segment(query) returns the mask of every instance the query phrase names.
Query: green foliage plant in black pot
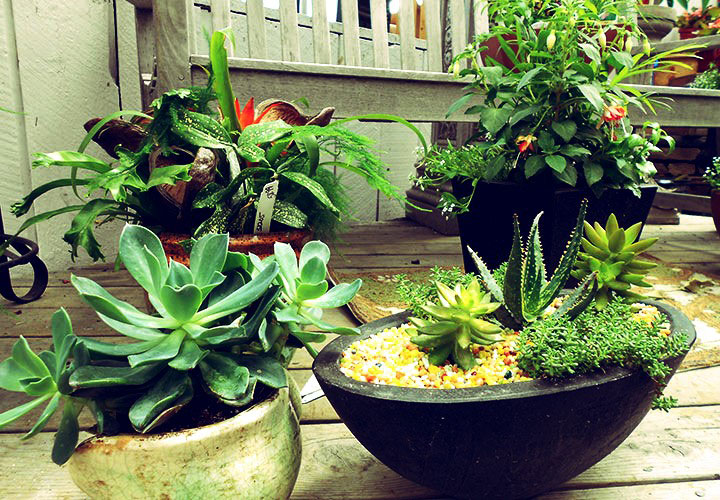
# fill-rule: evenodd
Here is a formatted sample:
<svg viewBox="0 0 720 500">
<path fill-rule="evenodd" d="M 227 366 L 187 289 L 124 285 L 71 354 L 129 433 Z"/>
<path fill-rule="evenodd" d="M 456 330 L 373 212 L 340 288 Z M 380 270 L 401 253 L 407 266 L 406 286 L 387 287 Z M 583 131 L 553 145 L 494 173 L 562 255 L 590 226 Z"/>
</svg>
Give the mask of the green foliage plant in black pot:
<svg viewBox="0 0 720 500">
<path fill-rule="evenodd" d="M 550 265 L 557 265 L 563 250 L 564 237 L 573 227 L 574 216 L 583 198 L 589 198 L 588 220 L 605 220 L 613 210 L 625 227 L 646 219 L 656 187 L 645 184 L 657 171 L 647 157 L 665 143 L 672 149 L 675 142 L 655 123 L 647 122 L 634 129 L 631 114 L 651 110 L 659 103 L 625 83 L 628 78 L 667 67 L 665 59 L 679 50 L 651 55 L 645 35 L 640 32 L 625 2 L 613 0 L 567 0 L 529 3 L 509 0 L 488 3 L 491 32 L 480 36 L 453 60 L 458 76 L 470 78 L 466 93 L 449 108 L 448 116 L 460 111 L 478 117 L 477 133 L 466 146 L 447 153 L 435 151 L 426 158 L 424 174 L 417 182 L 421 185 L 437 185 L 452 180 L 454 193 L 444 193 L 440 203 L 442 209 L 458 214 L 466 271 L 473 268 L 466 246 L 470 245 L 493 267 L 499 266 L 512 239 L 512 215 L 518 213 L 521 229 L 527 232 L 536 213 L 544 211 L 545 224 L 541 230 Z M 633 47 L 642 46 L 644 50 L 635 54 Z M 498 48 L 496 53 L 490 47 L 492 41 Z M 459 164 L 471 158 L 472 164 Z"/>
<path fill-rule="evenodd" d="M 31 400 L 0 415 L 0 428 L 44 405 L 44 410 L 24 440 L 41 432 L 55 412 L 62 412 L 52 451 L 52 460 L 59 465 L 68 462 L 70 474 L 81 489 L 94 498 L 152 498 L 193 496 L 199 491 L 211 498 L 285 498 L 290 495 L 300 467 L 299 393 L 285 369 L 295 348 L 305 346 L 314 355 L 311 343 L 323 341 L 324 334 L 307 331 L 309 324 L 324 332 L 355 334 L 357 329 L 331 326 L 322 320 L 323 309 L 345 305 L 359 289 L 361 281 L 329 287 L 326 278 L 330 249 L 319 240 L 305 244 L 299 259 L 289 244 L 276 243 L 274 254 L 262 261 L 256 256 L 228 251 L 228 235 L 206 234 L 192 248 L 189 267 L 168 259 L 157 236 L 144 226 L 126 225 L 119 239 L 120 256 L 133 278 L 147 293 L 156 312 L 150 315 L 115 297 L 92 280 L 73 275 L 70 282 L 103 323 L 131 342 L 112 343 L 74 335 L 68 312 L 61 308 L 51 316 L 53 347 L 36 355 L 22 336 L 14 343 L 11 357 L 0 363 L 0 388 L 26 394 Z M 95 436 L 80 443 L 78 415 L 85 407 L 96 420 Z"/>
<path fill-rule="evenodd" d="M 612 293 L 597 307 L 595 300 L 609 286 L 620 288 L 608 272 L 607 266 L 633 271 L 647 265 L 635 258 L 635 251 L 653 241 L 630 243 L 637 228 L 617 228 L 614 217 L 609 221 L 610 251 L 593 271 L 577 275 L 582 280 L 574 290 L 562 289 L 571 272 L 588 267 L 577 262 L 578 254 L 587 260 L 583 202 L 558 266 L 545 268 L 540 235 L 541 217 L 537 214 L 525 239 L 516 220 L 513 226 L 513 241 L 506 263 L 493 270 L 470 248 L 477 273 L 469 278 L 436 273 L 434 294 L 424 287 L 400 286 L 401 293 L 413 309 L 362 326 L 359 338 L 339 338 L 325 347 L 314 361 L 313 370 L 328 399 L 355 437 L 380 461 L 408 479 L 453 497 L 513 499 L 528 498 L 552 489 L 595 464 L 624 441 L 652 407 L 668 410 L 677 402 L 663 393 L 663 388 L 696 338 L 691 321 L 679 311 L 662 303 L 637 299 L 636 295 Z M 636 273 L 622 272 L 620 279 L 639 282 Z"/>
</svg>

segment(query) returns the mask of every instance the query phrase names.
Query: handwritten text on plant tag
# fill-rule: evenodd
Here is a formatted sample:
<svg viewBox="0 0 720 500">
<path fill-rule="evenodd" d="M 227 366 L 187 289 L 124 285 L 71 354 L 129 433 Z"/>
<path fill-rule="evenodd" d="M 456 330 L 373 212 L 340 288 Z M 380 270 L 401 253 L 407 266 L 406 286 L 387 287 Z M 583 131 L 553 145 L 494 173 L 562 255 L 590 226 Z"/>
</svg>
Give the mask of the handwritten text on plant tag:
<svg viewBox="0 0 720 500">
<path fill-rule="evenodd" d="M 269 232 L 273 212 L 279 184 L 279 180 L 275 180 L 266 184 L 263 188 L 257 204 L 257 210 L 254 227 L 254 233 L 265 233 Z"/>
</svg>

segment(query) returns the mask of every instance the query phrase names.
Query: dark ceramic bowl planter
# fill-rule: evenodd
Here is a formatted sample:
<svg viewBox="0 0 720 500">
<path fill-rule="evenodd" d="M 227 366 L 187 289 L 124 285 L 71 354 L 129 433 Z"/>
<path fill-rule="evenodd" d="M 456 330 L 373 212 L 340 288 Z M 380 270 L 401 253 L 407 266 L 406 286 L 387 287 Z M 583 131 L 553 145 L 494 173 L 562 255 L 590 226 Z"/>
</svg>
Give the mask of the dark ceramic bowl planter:
<svg viewBox="0 0 720 500">
<path fill-rule="evenodd" d="M 544 183 L 478 182 L 468 212 L 457 216 L 461 241 L 465 272 L 475 272 L 475 266 L 467 250 L 468 245 L 481 256 L 490 269 L 496 268 L 507 259 L 513 236 L 513 215 L 518 214 L 522 233 L 527 234 L 534 218 L 539 212 L 544 211 L 540 224 L 540 234 L 549 268 L 554 268 L 559 261 L 575 223 L 581 202 L 586 197 L 589 201 L 586 218 L 591 223 L 597 221 L 604 224 L 610 214 L 615 213 L 621 227 L 627 227 L 639 221 L 645 222 L 657 190 L 655 185 L 641 185 L 641 198 L 636 197 L 629 189 L 607 189 L 599 199 L 588 189 L 566 188 Z M 459 181 L 453 180 L 453 191 L 457 197 L 469 195 L 472 189 L 469 181 Z"/>
<path fill-rule="evenodd" d="M 720 236 L 720 189 L 713 189 L 711 193 L 711 211 L 716 230 Z"/>
<path fill-rule="evenodd" d="M 612 451 L 633 431 L 650 409 L 654 394 L 655 383 L 642 371 L 615 367 L 600 373 L 557 380 L 536 380 L 511 384 L 447 390 L 406 388 L 378 385 L 356 381 L 342 374 L 339 368 L 340 354 L 358 337 L 339 337 L 320 352 L 313 365 L 313 370 L 329 401 L 355 437 L 381 462 L 403 476 L 417 483 L 460 498 L 526 498 L 552 489 L 592 466 Z M 685 333 L 691 346 L 696 337 L 692 323 L 680 311 L 661 303 L 648 300 L 669 318 L 673 334 Z M 365 338 L 388 327 L 400 325 L 407 317 L 406 312 L 363 325 L 360 338 Z M 675 372 L 683 357 L 666 360 Z"/>
</svg>

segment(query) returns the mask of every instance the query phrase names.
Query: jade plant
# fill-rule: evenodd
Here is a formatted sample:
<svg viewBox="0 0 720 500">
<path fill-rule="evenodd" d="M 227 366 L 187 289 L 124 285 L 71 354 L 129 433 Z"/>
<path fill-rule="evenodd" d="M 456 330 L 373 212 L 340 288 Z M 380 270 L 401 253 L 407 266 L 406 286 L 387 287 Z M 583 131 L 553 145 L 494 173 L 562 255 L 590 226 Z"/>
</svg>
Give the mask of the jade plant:
<svg viewBox="0 0 720 500">
<path fill-rule="evenodd" d="M 23 392 L 37 399 L 0 415 L 0 428 L 47 401 L 47 407 L 26 438 L 43 429 L 62 401 L 65 405 L 51 457 L 59 465 L 70 459 L 78 439 L 78 412 L 88 406 L 97 421 L 97 433 L 111 434 L 131 430 L 143 434 L 160 427 L 198 396 L 210 397 L 228 406 L 243 407 L 258 398 L 257 385 L 278 388 L 288 385 L 285 367 L 295 346 L 325 339 L 321 334 L 304 332 L 306 324 L 345 335 L 357 333 L 354 328 L 336 328 L 322 322 L 322 309 L 346 304 L 360 288 L 361 280 L 328 289 L 324 274 L 329 252 L 326 245 L 317 241 L 306 244 L 298 260 L 289 245 L 277 243 L 274 256 L 261 263 L 255 257 L 228 251 L 228 235 L 207 235 L 195 242 L 190 255 L 190 267 L 167 259 L 158 237 L 143 226 L 126 225 L 120 237 L 119 255 L 135 281 L 145 290 L 156 313 L 150 315 L 115 297 L 91 279 L 74 276 L 70 280 L 80 295 L 106 325 L 135 342 L 116 344 L 75 336 L 67 313 L 61 308 L 52 318 L 53 348 L 35 355 L 21 336 L 13 348 L 11 357 L 0 364 L 0 388 Z"/>
<path fill-rule="evenodd" d="M 598 288 L 594 303 L 596 309 L 605 309 L 613 295 L 617 295 L 629 301 L 641 300 L 646 297 L 630 290 L 633 285 L 647 288 L 653 286 L 644 280 L 648 271 L 656 267 L 655 263 L 638 259 L 638 255 L 650 248 L 659 238 L 650 238 L 637 241 L 643 224 L 639 222 L 626 229 L 620 228 L 615 215 L 611 214 L 608 218 L 604 227 L 596 222 L 592 225 L 584 223 L 585 236 L 581 241 L 584 252 L 579 252 L 572 276 L 578 279 L 583 279 L 592 274 L 596 275 Z"/>
<path fill-rule="evenodd" d="M 430 349 L 429 362 L 436 365 L 441 364 L 451 356 L 456 364 L 466 370 L 472 368 L 475 364 L 471 349 L 471 344 L 489 345 L 501 340 L 500 334 L 502 329 L 496 324 L 482 318 L 497 309 L 501 303 L 491 302 L 491 295 L 483 291 L 477 279 L 473 278 L 466 288 L 459 283 L 452 289 L 440 282 L 436 282 L 438 305 L 430 302 L 420 307 L 431 319 L 426 319 L 413 317 L 409 319 L 418 334 L 411 337 L 411 342 L 421 347 Z"/>
<path fill-rule="evenodd" d="M 548 308 L 559 296 L 570 275 L 580 247 L 583 224 L 588 200 L 584 200 L 581 205 L 577 220 L 564 253 L 554 273 L 547 279 L 538 227 L 542 212 L 536 216 L 531 227 L 527 242 L 523 242 L 517 217 L 514 220 L 514 238 L 502 281 L 502 289 L 483 261 L 472 249 L 468 248 L 477 267 L 483 283 L 494 299 L 503 304 L 503 308 L 498 310 L 509 314 L 499 314 L 498 318 L 509 328 L 528 324 L 542 317 Z M 591 272 L 577 287 L 564 297 L 562 305 L 552 313 L 557 316 L 568 314 L 570 318 L 575 317 L 590 305 L 597 289 L 596 274 Z"/>
</svg>

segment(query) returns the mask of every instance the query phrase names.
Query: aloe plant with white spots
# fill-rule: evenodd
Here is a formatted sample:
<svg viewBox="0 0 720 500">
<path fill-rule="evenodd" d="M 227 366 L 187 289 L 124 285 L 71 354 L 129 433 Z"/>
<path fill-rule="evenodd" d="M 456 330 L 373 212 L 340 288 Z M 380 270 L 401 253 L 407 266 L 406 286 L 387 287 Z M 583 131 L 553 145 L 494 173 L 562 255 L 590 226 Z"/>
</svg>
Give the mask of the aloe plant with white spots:
<svg viewBox="0 0 720 500">
<path fill-rule="evenodd" d="M 306 345 L 312 354 L 316 352 L 309 343 L 324 340 L 323 334 L 304 330 L 311 325 L 317 330 L 342 334 L 356 334 L 357 329 L 332 326 L 322 321 L 322 309 L 344 305 L 357 293 L 362 281 L 329 287 L 325 278 L 330 252 L 324 242 L 308 242 L 298 259 L 288 244 L 275 243 L 275 255 L 263 261 L 253 256 L 228 251 L 228 234 L 208 234 L 193 244 L 189 267 L 168 259 L 156 234 L 141 226 L 126 225 L 120 237 L 119 255 L 132 277 L 144 289 L 156 313 L 149 314 L 117 298 L 91 279 L 74 276 L 70 280 L 80 295 L 106 325 L 135 342 L 118 344 L 74 336 L 69 315 L 61 308 L 52 318 L 53 348 L 35 355 L 22 336 L 13 347 L 12 356 L 0 365 L 0 388 L 26 393 L 36 399 L 0 415 L 0 429 L 47 401 L 46 409 L 26 438 L 40 431 L 63 401 L 64 409 L 53 452 L 53 460 L 60 465 L 70 458 L 78 439 L 77 415 L 83 407 L 89 407 L 96 418 L 99 433 L 115 433 L 120 419 L 127 418 L 136 432 L 146 433 L 164 423 L 202 391 L 230 406 L 245 406 L 253 400 L 257 383 L 276 389 L 288 385 L 285 367 L 294 346 Z"/>
</svg>

